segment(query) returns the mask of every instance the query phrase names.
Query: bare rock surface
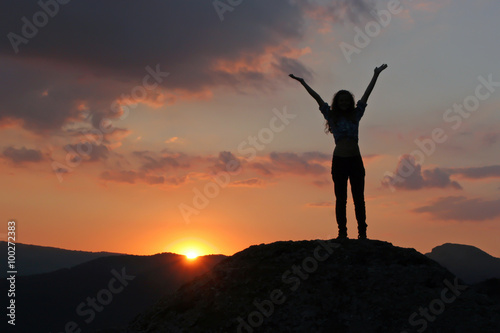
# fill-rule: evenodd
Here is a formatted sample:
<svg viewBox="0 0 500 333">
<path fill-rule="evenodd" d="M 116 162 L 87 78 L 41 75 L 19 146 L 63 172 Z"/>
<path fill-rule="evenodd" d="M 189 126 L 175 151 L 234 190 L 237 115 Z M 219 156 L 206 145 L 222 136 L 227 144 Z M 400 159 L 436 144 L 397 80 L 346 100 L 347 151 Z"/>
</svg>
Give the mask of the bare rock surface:
<svg viewBox="0 0 500 333">
<path fill-rule="evenodd" d="M 130 333 L 149 332 L 383 332 L 500 332 L 500 280 L 493 279 L 478 285 L 467 285 L 437 263 L 413 249 L 396 247 L 387 242 L 372 240 L 348 240 L 283 241 L 252 246 L 223 260 L 209 272 L 185 284 L 175 293 L 164 298 L 148 310 L 134 319 L 125 331 Z"/>
</svg>

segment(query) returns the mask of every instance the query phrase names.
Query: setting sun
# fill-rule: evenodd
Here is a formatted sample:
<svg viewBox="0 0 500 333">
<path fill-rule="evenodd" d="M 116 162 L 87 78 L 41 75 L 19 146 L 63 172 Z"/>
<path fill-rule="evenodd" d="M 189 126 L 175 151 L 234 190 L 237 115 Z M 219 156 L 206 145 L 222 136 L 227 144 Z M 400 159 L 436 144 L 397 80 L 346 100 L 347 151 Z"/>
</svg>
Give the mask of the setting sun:
<svg viewBox="0 0 500 333">
<path fill-rule="evenodd" d="M 193 250 L 188 251 L 185 255 L 187 258 L 188 259 L 192 260 L 197 258 L 199 256 L 197 252 Z"/>
<path fill-rule="evenodd" d="M 196 259 L 197 257 L 202 256 L 213 253 L 219 253 L 218 249 L 212 244 L 208 242 L 203 239 L 196 237 L 183 237 L 185 238 L 180 238 L 164 247 L 164 251 L 169 252 L 180 254 L 186 256 L 187 259 L 192 260 Z"/>
</svg>

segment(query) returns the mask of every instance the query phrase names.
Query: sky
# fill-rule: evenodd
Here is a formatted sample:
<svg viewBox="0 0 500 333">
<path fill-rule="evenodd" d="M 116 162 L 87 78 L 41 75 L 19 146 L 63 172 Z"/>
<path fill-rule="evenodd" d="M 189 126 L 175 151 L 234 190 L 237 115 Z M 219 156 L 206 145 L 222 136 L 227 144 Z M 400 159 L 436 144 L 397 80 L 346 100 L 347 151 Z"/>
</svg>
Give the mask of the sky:
<svg viewBox="0 0 500 333">
<path fill-rule="evenodd" d="M 333 135 L 324 133 L 324 120 L 316 103 L 298 83 L 287 76 L 291 73 L 301 76 L 329 103 L 337 90 L 347 89 L 360 99 L 377 66 L 387 62 L 388 68 L 380 74 L 360 124 L 359 144 L 366 171 L 365 194 L 369 237 L 425 253 L 444 243 L 469 244 L 500 258 L 500 111 L 499 22 L 500 4 L 494 0 L 396 1 L 245 0 L 237 1 L 113 1 L 3 1 L 0 12 L 0 165 L 2 238 L 7 238 L 7 221 L 16 221 L 16 242 L 78 250 L 146 254 L 195 251 L 230 255 L 252 245 L 283 240 L 325 239 L 337 237 L 331 164 L 334 146 Z M 348 194 L 348 237 L 358 237 L 352 197 Z"/>
</svg>

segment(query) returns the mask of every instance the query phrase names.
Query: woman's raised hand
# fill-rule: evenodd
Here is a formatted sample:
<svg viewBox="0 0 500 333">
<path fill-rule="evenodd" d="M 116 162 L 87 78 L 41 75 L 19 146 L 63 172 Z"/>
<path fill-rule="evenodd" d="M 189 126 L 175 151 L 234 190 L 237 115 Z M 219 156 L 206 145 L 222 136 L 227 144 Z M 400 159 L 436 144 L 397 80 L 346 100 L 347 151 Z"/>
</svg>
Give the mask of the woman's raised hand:
<svg viewBox="0 0 500 333">
<path fill-rule="evenodd" d="M 290 74 L 289 73 L 289 77 L 290 77 L 302 83 L 303 81 L 304 83 L 304 79 L 299 77 L 294 76 L 296 75 Z"/>
<path fill-rule="evenodd" d="M 381 67 L 377 67 L 374 69 L 374 73 L 377 75 L 381 73 L 382 71 L 388 67 L 387 64 L 382 64 L 384 65 L 379 66 Z"/>
</svg>

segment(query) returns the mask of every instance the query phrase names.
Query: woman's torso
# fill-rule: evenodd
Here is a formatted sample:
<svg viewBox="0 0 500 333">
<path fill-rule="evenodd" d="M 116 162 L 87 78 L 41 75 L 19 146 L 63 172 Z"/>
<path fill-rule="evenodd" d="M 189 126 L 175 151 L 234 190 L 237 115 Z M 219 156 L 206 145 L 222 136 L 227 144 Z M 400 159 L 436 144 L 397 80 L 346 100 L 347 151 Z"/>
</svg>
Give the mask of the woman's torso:
<svg viewBox="0 0 500 333">
<path fill-rule="evenodd" d="M 349 137 L 345 137 L 340 140 L 336 144 L 333 155 L 342 157 L 359 156 L 361 155 L 358 144 L 357 140 L 354 138 Z"/>
</svg>

